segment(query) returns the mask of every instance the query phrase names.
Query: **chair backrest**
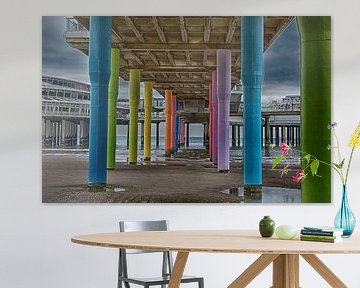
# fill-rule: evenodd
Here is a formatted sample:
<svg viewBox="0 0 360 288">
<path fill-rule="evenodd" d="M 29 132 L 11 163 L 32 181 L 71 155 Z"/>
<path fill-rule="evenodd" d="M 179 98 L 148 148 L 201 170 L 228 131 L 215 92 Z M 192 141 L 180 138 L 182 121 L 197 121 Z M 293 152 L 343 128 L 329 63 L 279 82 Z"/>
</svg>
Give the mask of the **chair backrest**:
<svg viewBox="0 0 360 288">
<path fill-rule="evenodd" d="M 158 220 L 154 221 L 121 221 L 119 222 L 120 226 L 120 231 L 122 232 L 126 232 L 147 231 L 167 231 L 168 229 L 168 221 L 166 220 Z"/>
<path fill-rule="evenodd" d="M 166 220 L 157 220 L 155 221 L 121 221 L 119 222 L 120 228 L 120 232 L 131 232 L 150 231 L 167 231 L 168 229 L 168 221 Z M 147 253 L 151 253 L 160 252 L 158 251 L 142 250 L 130 249 L 126 249 L 126 254 L 134 254 Z"/>
<path fill-rule="evenodd" d="M 162 268 L 162 276 L 168 275 L 172 273 L 173 261 L 171 253 L 168 251 L 164 252 L 158 251 L 140 250 L 132 249 L 119 249 L 119 276 L 123 276 L 128 277 L 127 266 L 127 259 L 126 255 L 129 254 L 152 253 L 159 253 L 159 252 L 163 253 Z M 120 232 L 127 232 L 150 231 L 168 231 L 168 220 L 159 220 L 157 221 L 119 221 L 120 228 Z"/>
</svg>

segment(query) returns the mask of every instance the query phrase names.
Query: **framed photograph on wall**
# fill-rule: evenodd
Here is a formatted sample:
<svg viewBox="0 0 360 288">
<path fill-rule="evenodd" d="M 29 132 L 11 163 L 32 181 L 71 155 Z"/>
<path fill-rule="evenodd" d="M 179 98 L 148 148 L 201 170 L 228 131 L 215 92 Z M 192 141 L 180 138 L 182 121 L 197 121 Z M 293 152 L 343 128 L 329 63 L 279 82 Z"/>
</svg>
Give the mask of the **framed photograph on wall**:
<svg viewBox="0 0 360 288">
<path fill-rule="evenodd" d="M 42 199 L 44 203 L 297 203 L 331 203 L 331 170 L 320 161 L 331 163 L 331 132 L 328 126 L 331 121 L 331 17 L 325 16 L 44 16 L 42 20 L 42 122 L 43 180 Z M 304 151 L 311 154 L 313 158 L 304 157 Z"/>
</svg>

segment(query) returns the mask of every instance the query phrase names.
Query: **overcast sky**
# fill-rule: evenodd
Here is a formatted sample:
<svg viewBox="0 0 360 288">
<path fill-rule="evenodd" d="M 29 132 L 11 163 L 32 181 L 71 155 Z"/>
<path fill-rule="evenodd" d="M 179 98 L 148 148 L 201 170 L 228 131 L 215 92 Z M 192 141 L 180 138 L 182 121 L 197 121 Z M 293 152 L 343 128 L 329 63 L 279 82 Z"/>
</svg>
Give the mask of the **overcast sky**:
<svg viewBox="0 0 360 288">
<path fill-rule="evenodd" d="M 265 77 L 263 93 L 263 100 L 266 101 L 278 97 L 280 98 L 287 95 L 294 94 L 299 95 L 299 40 L 298 31 L 294 20 L 265 53 Z M 50 16 L 48 17 L 43 17 L 42 32 L 42 66 L 44 75 L 57 76 L 89 83 L 87 67 L 88 57 L 81 52 L 68 46 L 64 39 L 64 35 L 65 17 L 55 16 L 57 17 Z M 120 95 L 128 95 L 128 83 L 120 80 Z"/>
</svg>

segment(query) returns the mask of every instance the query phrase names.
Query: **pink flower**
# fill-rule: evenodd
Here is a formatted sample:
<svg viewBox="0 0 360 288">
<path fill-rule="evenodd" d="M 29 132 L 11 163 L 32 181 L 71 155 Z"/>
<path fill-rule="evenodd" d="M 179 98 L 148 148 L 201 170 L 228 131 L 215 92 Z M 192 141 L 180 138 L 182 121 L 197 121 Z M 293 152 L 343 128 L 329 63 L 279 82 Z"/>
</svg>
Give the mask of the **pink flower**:
<svg viewBox="0 0 360 288">
<path fill-rule="evenodd" d="M 306 176 L 306 173 L 305 175 L 304 170 L 299 170 L 297 171 L 295 176 L 293 176 L 293 181 L 296 183 L 298 183 L 302 181 Z"/>
<path fill-rule="evenodd" d="M 281 148 L 282 152 L 282 153 L 284 156 L 288 155 L 289 150 L 289 146 L 287 144 L 283 143 L 282 143 L 278 146 Z"/>
</svg>

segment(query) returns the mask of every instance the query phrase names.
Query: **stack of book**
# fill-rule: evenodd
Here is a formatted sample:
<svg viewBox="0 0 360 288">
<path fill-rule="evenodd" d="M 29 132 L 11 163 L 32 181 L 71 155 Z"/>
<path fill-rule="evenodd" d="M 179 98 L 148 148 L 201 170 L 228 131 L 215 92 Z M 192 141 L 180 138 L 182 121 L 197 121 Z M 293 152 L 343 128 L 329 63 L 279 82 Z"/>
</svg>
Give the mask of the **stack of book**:
<svg viewBox="0 0 360 288">
<path fill-rule="evenodd" d="M 304 227 L 301 231 L 300 235 L 300 239 L 303 241 L 312 241 L 321 242 L 336 243 L 340 241 L 342 241 L 343 229 L 339 228 L 329 227 Z"/>
</svg>

